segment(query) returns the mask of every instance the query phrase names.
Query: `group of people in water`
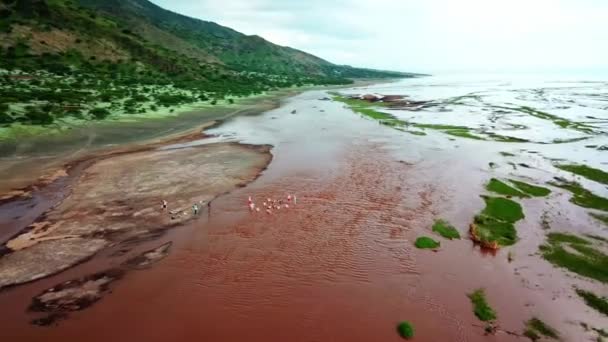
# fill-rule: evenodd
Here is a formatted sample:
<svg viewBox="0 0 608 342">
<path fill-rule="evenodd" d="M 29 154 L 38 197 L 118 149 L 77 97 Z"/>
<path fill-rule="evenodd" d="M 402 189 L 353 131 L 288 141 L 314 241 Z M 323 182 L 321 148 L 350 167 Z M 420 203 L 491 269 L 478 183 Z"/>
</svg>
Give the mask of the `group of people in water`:
<svg viewBox="0 0 608 342">
<path fill-rule="evenodd" d="M 274 210 L 289 209 L 291 205 L 297 205 L 297 197 L 294 195 L 288 194 L 285 200 L 281 199 L 276 200 L 276 199 L 267 198 L 266 201 L 263 202 L 261 207 L 256 205 L 253 200 L 251 196 L 249 196 L 248 201 L 248 205 L 250 212 L 254 213 L 259 212 L 264 209 L 267 214 L 272 214 Z"/>
</svg>

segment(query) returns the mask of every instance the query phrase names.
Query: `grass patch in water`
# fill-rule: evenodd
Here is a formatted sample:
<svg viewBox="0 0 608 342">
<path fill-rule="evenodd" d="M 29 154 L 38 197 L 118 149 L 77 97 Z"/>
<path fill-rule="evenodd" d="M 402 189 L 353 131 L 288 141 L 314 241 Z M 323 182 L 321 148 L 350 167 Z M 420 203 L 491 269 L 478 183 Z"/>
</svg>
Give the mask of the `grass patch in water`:
<svg viewBox="0 0 608 342">
<path fill-rule="evenodd" d="M 425 128 L 439 130 L 469 130 L 470 128 L 463 126 L 446 125 L 442 124 L 423 124 L 417 123 L 413 125 L 419 128 Z"/>
<path fill-rule="evenodd" d="M 506 108 L 509 109 L 516 110 L 538 118 L 551 121 L 562 128 L 569 128 L 577 130 L 586 133 L 594 133 L 593 127 L 582 123 L 574 122 L 564 118 L 555 115 L 540 111 L 527 106 L 523 106 L 518 108 Z"/>
<path fill-rule="evenodd" d="M 551 233 L 547 235 L 548 239 L 548 242 L 551 244 L 568 243 L 584 245 L 588 245 L 591 243 L 590 242 L 584 239 L 574 235 L 565 233 Z"/>
<path fill-rule="evenodd" d="M 484 196 L 484 200 L 486 204 L 486 208 L 482 211 L 482 215 L 495 218 L 498 220 L 506 222 L 514 223 L 524 218 L 525 216 L 522 208 L 520 204 L 511 200 L 505 198 Z"/>
<path fill-rule="evenodd" d="M 514 137 L 502 135 L 496 133 L 490 132 L 484 132 L 495 141 L 504 142 L 520 143 L 525 142 L 529 142 L 529 140 L 521 138 Z"/>
<path fill-rule="evenodd" d="M 528 195 L 520 191 L 501 181 L 493 177 L 486 185 L 486 190 L 507 196 L 524 197 L 529 197 Z"/>
<path fill-rule="evenodd" d="M 558 267 L 564 268 L 572 272 L 604 283 L 608 283 L 608 256 L 601 251 L 592 247 L 590 241 L 571 234 L 563 233 L 552 233 L 547 235 L 548 244 L 542 245 L 540 248 L 542 255 L 547 261 Z"/>
<path fill-rule="evenodd" d="M 525 217 L 521 205 L 518 203 L 508 199 L 500 197 L 496 197 L 482 196 L 486 204 L 485 208 L 480 214 L 475 217 L 473 226 L 471 224 L 471 233 L 473 240 L 480 243 L 484 246 L 492 248 L 498 248 L 498 246 L 506 246 L 513 245 L 517 240 L 517 233 L 514 224 L 518 221 Z"/>
<path fill-rule="evenodd" d="M 413 326 L 410 322 L 406 321 L 403 321 L 399 323 L 397 327 L 397 331 L 402 338 L 405 339 L 410 339 L 414 337 L 414 330 Z"/>
<path fill-rule="evenodd" d="M 415 246 L 420 249 L 434 249 L 439 247 L 440 246 L 440 242 L 436 241 L 433 239 L 429 237 L 423 236 L 424 237 L 419 237 L 415 242 Z"/>
<path fill-rule="evenodd" d="M 608 173 L 602 170 L 590 167 L 586 165 L 572 164 L 557 164 L 556 167 L 562 170 L 571 172 L 593 181 L 608 185 Z"/>
<path fill-rule="evenodd" d="M 461 237 L 459 231 L 453 226 L 448 222 L 440 219 L 440 220 L 435 221 L 434 226 L 433 224 L 432 230 L 437 233 L 443 237 L 451 240 L 454 239 L 460 239 Z"/>
<path fill-rule="evenodd" d="M 541 320 L 535 317 L 534 317 L 526 322 L 526 330 L 524 331 L 524 335 L 534 341 L 540 340 L 541 335 L 553 339 L 559 339 L 559 333 L 553 328 Z"/>
<path fill-rule="evenodd" d="M 586 237 L 596 240 L 601 242 L 608 243 L 608 239 L 605 238 L 597 235 L 589 234 L 585 234 Z"/>
<path fill-rule="evenodd" d="M 581 207 L 600 210 L 608 212 L 608 199 L 594 194 L 580 185 L 579 183 L 567 181 L 563 179 L 555 182 L 549 182 L 548 184 L 567 190 L 575 195 L 569 201 Z"/>
<path fill-rule="evenodd" d="M 353 99 L 342 96 L 334 96 L 333 99 L 340 102 L 344 103 L 352 110 L 358 113 L 376 120 L 392 120 L 399 121 L 399 123 L 403 123 L 401 121 L 396 119 L 394 116 L 387 113 L 380 112 L 372 108 L 377 107 L 381 105 L 381 103 L 373 103 L 358 99 Z"/>
<path fill-rule="evenodd" d="M 448 135 L 477 140 L 485 140 L 485 138 L 471 133 L 471 128 L 464 126 L 460 126 L 440 124 L 426 124 L 414 123 L 413 126 L 423 129 L 429 129 L 438 130 Z"/>
<path fill-rule="evenodd" d="M 501 155 L 505 157 L 514 157 L 517 155 L 507 152 L 499 152 L 500 154 Z"/>
<path fill-rule="evenodd" d="M 589 291 L 584 290 L 580 289 L 576 289 L 576 293 L 584 300 L 587 305 L 599 312 L 607 316 L 608 316 L 608 298 L 604 297 L 600 297 Z"/>
<path fill-rule="evenodd" d="M 603 223 L 607 225 L 608 225 L 608 215 L 604 215 L 595 213 L 590 213 L 591 216 L 597 220 L 598 220 Z"/>
<path fill-rule="evenodd" d="M 590 138 L 591 137 L 578 137 L 578 138 L 560 139 L 555 139 L 551 142 L 554 144 L 560 144 L 576 142 L 586 140 Z"/>
<path fill-rule="evenodd" d="M 551 192 L 551 190 L 547 188 L 542 187 L 511 179 L 508 180 L 516 187 L 523 192 L 530 196 L 535 197 L 543 197 L 548 196 Z"/>
<path fill-rule="evenodd" d="M 484 289 L 478 289 L 473 292 L 467 295 L 471 301 L 473 308 L 474 313 L 476 317 L 480 320 L 485 322 L 495 320 L 497 317 L 495 312 L 489 305 L 485 297 L 485 293 Z"/>
<path fill-rule="evenodd" d="M 486 139 L 480 136 L 474 135 L 469 132 L 469 130 L 463 130 L 457 129 L 459 130 L 447 130 L 443 132 L 449 135 L 454 136 L 471 139 L 478 140 L 486 140 Z"/>
</svg>

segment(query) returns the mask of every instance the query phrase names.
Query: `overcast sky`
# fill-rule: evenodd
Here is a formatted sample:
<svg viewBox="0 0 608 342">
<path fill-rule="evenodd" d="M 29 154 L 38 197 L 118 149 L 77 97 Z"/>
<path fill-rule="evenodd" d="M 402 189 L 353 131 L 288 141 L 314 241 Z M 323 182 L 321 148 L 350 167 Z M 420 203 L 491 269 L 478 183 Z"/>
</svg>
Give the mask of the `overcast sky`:
<svg viewBox="0 0 608 342">
<path fill-rule="evenodd" d="M 424 72 L 453 71 L 525 71 L 577 69 L 608 69 L 608 0 L 222 0 L 151 0 L 156 4 L 179 13 L 227 26 L 247 34 L 257 34 L 277 44 L 289 46 L 306 51 L 335 63 L 377 68 Z"/>
</svg>

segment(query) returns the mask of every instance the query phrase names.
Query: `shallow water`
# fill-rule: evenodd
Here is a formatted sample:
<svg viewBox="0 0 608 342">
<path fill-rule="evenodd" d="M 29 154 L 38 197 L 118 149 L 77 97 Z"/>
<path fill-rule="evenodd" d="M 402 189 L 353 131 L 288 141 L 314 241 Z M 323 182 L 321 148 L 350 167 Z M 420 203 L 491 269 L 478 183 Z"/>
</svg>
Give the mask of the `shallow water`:
<svg viewBox="0 0 608 342">
<path fill-rule="evenodd" d="M 427 129 L 428 136 L 414 136 L 360 117 L 336 102 L 320 101 L 327 93 L 312 90 L 288 100 L 279 108 L 260 115 L 236 117 L 209 132 L 221 140 L 273 145 L 273 162 L 257 181 L 214 201 L 209 212 L 193 224 L 174 230 L 157 242 L 174 241 L 172 254 L 150 270 L 130 273 L 99 303 L 52 328 L 33 328 L 24 312 L 31 297 L 47 287 L 113 262 L 100 257 L 62 275 L 0 294 L 3 309 L 0 335 L 26 341 L 114 340 L 305 341 L 399 341 L 394 326 L 401 320 L 410 320 L 415 326 L 417 338 L 423 341 L 510 341 L 518 338 L 502 333 L 492 337 L 483 337 L 483 326 L 473 315 L 466 293 L 483 286 L 504 330 L 522 332 L 523 322 L 535 314 L 559 330 L 567 341 L 579 341 L 587 336 L 577 322 L 582 321 L 598 327 L 606 326 L 606 319 L 588 309 L 578 298 L 571 297 L 571 286 L 577 284 L 600 293 L 606 289 L 594 282 L 567 276 L 535 255 L 545 236 L 539 222 L 543 211 L 549 211 L 553 229 L 607 235 L 585 210 L 568 203 L 569 196 L 556 188 L 550 198 L 521 200 L 527 218 L 517 224 L 520 241 L 510 249 L 516 257 L 510 264 L 505 249 L 495 255 L 483 253 L 468 240 L 444 241 L 438 253 L 414 249 L 413 242 L 418 235 L 433 235 L 429 228 L 436 217 L 450 220 L 465 237 L 468 225 L 483 206 L 484 183 L 492 177 L 514 177 L 540 185 L 556 175 L 568 176 L 552 167 L 549 158 L 564 158 L 602 168 L 608 152 L 584 147 L 589 144 L 608 145 L 606 135 L 599 132 L 586 141 L 564 144 L 507 143 L 461 139 Z M 598 119 L 586 119 L 605 132 L 607 115 L 601 100 L 589 94 L 602 93 L 606 99 L 606 84 L 580 82 L 476 81 L 430 77 L 348 91 L 354 93 L 408 94 L 413 100 L 443 100 L 472 93 L 481 94 L 481 100 L 468 98 L 461 104 L 392 113 L 417 122 L 468 125 L 490 125 L 491 110 L 482 110 L 506 103 L 523 104 L 574 120 L 583 120 L 582 108 L 589 108 Z M 523 117 L 519 113 L 500 117 L 491 124 L 525 121 L 529 128 L 521 131 L 541 140 L 580 135 L 555 126 L 551 121 Z M 268 214 L 249 214 L 245 200 L 252 195 L 258 204 L 267 197 L 280 198 L 290 193 L 298 196 L 298 205 Z M 606 187 L 587 181 L 580 182 L 601 195 L 608 195 Z M 571 99 L 576 102 L 562 111 L 551 106 Z M 533 166 L 514 169 L 507 161 Z M 500 150 L 517 154 L 509 159 L 499 155 Z M 490 169 L 488 162 L 495 162 L 499 167 Z"/>
</svg>

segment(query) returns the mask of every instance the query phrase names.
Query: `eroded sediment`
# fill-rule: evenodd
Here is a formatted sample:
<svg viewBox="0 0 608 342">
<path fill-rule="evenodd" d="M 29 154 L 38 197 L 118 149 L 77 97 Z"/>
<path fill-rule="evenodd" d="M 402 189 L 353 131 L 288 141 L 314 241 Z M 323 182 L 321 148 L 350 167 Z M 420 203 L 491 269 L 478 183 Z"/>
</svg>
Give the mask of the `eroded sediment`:
<svg viewBox="0 0 608 342">
<path fill-rule="evenodd" d="M 66 269 L 85 260 L 107 246 L 157 230 L 177 225 L 192 218 L 192 204 L 202 206 L 220 194 L 254 180 L 271 160 L 270 147 L 222 143 L 183 148 L 159 150 L 144 150 L 131 153 L 123 152 L 113 157 L 107 157 L 94 163 L 86 169 L 72 187 L 70 195 L 22 233 L 7 242 L 4 247 L 4 255 L 0 260 L 0 288 L 36 280 Z M 166 200 L 169 204 L 166 210 L 161 209 L 161 200 Z"/>
</svg>

